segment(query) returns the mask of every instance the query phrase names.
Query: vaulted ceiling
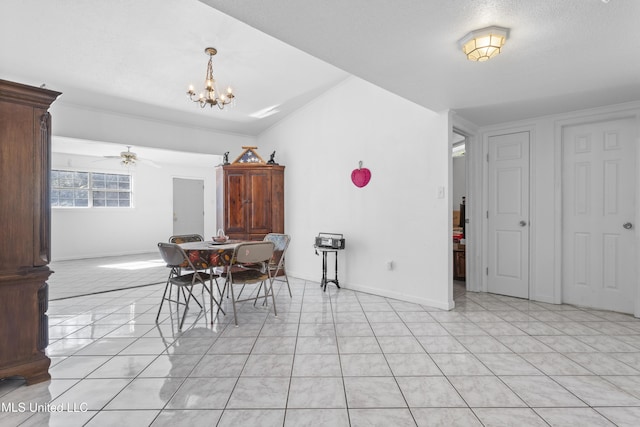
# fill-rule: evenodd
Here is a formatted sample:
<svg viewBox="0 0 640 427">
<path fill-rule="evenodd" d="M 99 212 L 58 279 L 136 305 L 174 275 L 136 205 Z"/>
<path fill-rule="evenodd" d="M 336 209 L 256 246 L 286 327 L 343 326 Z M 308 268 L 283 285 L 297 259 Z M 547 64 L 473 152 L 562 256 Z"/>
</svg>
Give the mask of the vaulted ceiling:
<svg viewBox="0 0 640 427">
<path fill-rule="evenodd" d="M 435 111 L 450 109 L 478 126 L 640 99 L 640 2 L 632 0 L 338 0 L 309 1 L 273 0 L 135 0 L 3 0 L 0 4 L 0 78 L 62 90 L 62 102 L 232 132 L 255 135 L 352 74 Z M 222 87 L 232 86 L 238 98 L 234 109 L 201 109 L 187 99 L 185 92 L 191 82 L 198 89 L 204 85 L 207 46 L 217 47 L 219 53 L 214 58 L 214 75 Z M 467 61 L 456 44 L 468 31 L 492 25 L 510 27 L 510 35 L 501 55 L 483 64 Z M 276 113 L 261 118 L 270 108 Z M 337 90 L 334 101 L 342 102 Z"/>
</svg>

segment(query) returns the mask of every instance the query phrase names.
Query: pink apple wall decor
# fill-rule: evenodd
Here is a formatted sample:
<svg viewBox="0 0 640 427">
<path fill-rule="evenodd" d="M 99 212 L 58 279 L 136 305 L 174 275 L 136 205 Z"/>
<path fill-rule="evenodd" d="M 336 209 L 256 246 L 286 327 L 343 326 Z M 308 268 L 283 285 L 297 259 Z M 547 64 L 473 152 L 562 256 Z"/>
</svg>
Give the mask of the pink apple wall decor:
<svg viewBox="0 0 640 427">
<path fill-rule="evenodd" d="M 362 161 L 359 161 L 359 167 L 353 170 L 351 174 L 351 179 L 354 184 L 355 185 L 360 188 L 366 186 L 369 182 L 371 178 L 371 171 L 367 168 L 362 168 Z"/>
</svg>

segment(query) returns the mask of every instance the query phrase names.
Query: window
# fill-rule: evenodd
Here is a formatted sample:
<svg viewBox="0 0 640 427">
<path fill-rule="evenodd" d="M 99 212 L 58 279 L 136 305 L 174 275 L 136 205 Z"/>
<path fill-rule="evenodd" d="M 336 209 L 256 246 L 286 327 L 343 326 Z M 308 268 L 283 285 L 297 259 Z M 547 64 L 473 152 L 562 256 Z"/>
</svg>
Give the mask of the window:
<svg viewBox="0 0 640 427">
<path fill-rule="evenodd" d="M 131 175 L 73 171 L 51 170 L 51 207 L 132 207 L 131 198 Z"/>
</svg>

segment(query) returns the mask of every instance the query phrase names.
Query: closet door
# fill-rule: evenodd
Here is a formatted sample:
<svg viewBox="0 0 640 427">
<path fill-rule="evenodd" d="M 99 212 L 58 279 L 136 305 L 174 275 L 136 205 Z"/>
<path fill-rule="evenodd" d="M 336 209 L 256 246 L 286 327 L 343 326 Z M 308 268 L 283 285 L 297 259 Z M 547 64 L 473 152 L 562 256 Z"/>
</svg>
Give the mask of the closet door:
<svg viewBox="0 0 640 427">
<path fill-rule="evenodd" d="M 637 283 L 635 218 L 637 177 L 635 160 L 638 131 L 636 118 L 632 118 L 574 125 L 564 127 L 562 136 L 563 154 L 562 192 L 563 196 L 562 249 L 562 302 L 601 309 L 630 313 L 634 312 Z"/>
<path fill-rule="evenodd" d="M 522 298 L 529 298 L 529 131 L 508 134 L 492 136 L 488 139 L 489 145 L 488 170 L 489 177 L 488 206 L 488 273 L 488 292 Z"/>
</svg>

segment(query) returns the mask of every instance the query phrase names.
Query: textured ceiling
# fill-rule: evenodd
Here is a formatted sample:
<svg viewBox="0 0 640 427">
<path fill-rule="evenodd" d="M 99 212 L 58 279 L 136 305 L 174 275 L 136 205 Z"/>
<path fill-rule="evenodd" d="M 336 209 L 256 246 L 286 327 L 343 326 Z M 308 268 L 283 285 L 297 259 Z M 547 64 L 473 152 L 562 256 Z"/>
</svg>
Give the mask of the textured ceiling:
<svg viewBox="0 0 640 427">
<path fill-rule="evenodd" d="M 316 2 L 279 0 L 257 2 L 249 0 L 200 0 L 246 23 L 340 68 L 433 110 L 453 109 L 461 116 L 481 126 L 541 115 L 630 101 L 640 98 L 640 1 L 628 0 L 471 0 L 325 0 Z M 488 62 L 478 63 L 467 61 L 457 46 L 457 41 L 470 31 L 493 25 L 510 28 L 510 35 L 502 54 Z"/>
<path fill-rule="evenodd" d="M 478 125 L 483 125 L 640 99 L 640 1 L 632 0 L 487 0 L 331 0 L 314 1 L 266 0 L 132 0 L 1 0 L 0 11 L 0 78 L 61 90 L 63 102 L 254 136 L 352 74 L 435 111 L 450 109 Z M 219 49 L 214 61 L 214 74 L 223 88 L 231 84 L 237 95 L 237 105 L 232 110 L 203 110 L 187 100 L 185 92 L 189 82 L 199 88 L 203 83 L 207 57 L 202 51 L 209 45 Z M 466 61 L 456 42 L 470 30 L 491 25 L 510 27 L 510 37 L 501 55 L 483 64 Z M 275 106 L 279 113 L 260 119 L 255 114 Z"/>
</svg>

